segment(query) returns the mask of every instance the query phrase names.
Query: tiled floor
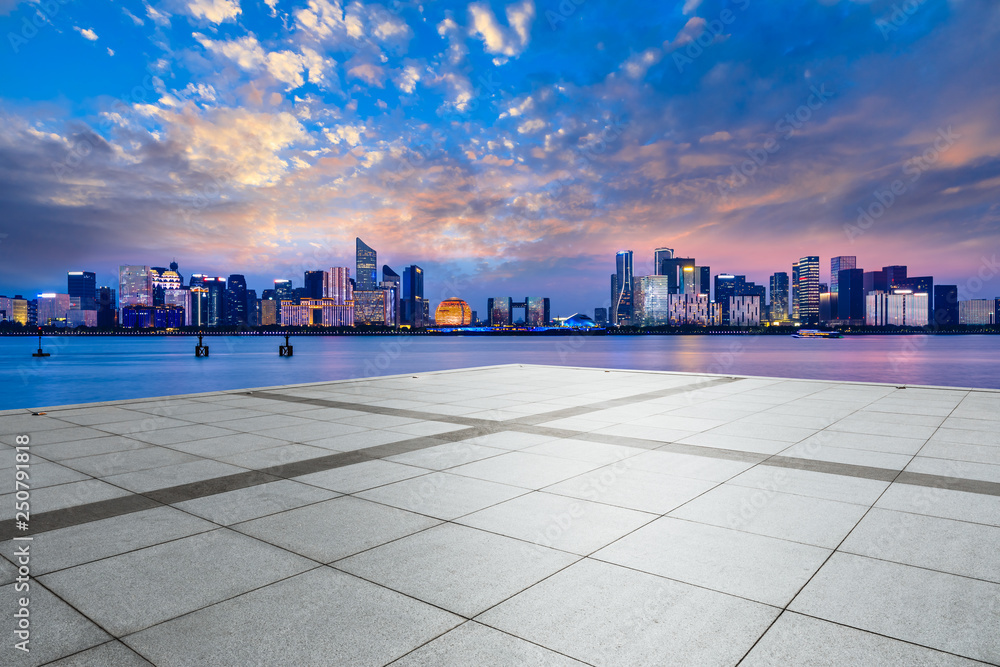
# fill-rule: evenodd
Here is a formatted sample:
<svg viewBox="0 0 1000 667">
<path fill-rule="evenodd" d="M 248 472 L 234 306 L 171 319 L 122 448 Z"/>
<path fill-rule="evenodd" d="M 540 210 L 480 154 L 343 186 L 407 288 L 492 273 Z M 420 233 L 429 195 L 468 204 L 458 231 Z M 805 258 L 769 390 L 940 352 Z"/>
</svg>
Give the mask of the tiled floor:
<svg viewBox="0 0 1000 667">
<path fill-rule="evenodd" d="M 1000 656 L 1000 392 L 536 366 L 499 367 L 0 413 L 0 595 L 3 665 L 693 665 L 998 664 Z M 31 653 L 14 650 L 16 549 L 30 544 Z M 31 521 L 26 533 L 14 526 L 15 437 L 30 436 Z"/>
</svg>

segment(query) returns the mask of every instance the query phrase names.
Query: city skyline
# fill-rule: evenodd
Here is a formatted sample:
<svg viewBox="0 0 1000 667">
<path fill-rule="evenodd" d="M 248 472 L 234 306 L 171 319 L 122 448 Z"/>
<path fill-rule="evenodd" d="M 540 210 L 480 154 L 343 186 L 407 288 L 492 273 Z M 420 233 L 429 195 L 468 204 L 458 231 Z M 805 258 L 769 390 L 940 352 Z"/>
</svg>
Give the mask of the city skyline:
<svg viewBox="0 0 1000 667">
<path fill-rule="evenodd" d="M 676 247 L 760 284 L 799 256 L 828 249 L 874 267 L 888 253 L 898 263 L 928 268 L 939 280 L 965 287 L 1000 243 L 995 191 L 1000 174 L 1000 83 L 990 56 L 1000 30 L 1000 8 L 985 2 L 923 3 L 904 14 L 891 2 L 809 2 L 779 7 L 691 0 L 652 7 L 641 3 L 553 5 L 524 1 L 436 5 L 228 0 L 131 0 L 100 7 L 54 4 L 7 0 L 0 4 L 3 49 L 0 205 L 0 284 L 8 291 L 60 289 L 59 274 L 69 266 L 109 274 L 119 263 L 179 261 L 189 269 L 221 276 L 238 269 L 257 287 L 278 275 L 296 278 L 308 267 L 350 265 L 350 242 L 359 234 L 393 267 L 417 261 L 428 273 L 427 294 L 447 299 L 447 282 L 478 286 L 463 297 L 478 304 L 493 294 L 545 293 L 567 313 L 593 308 L 595 295 L 607 293 L 608 249 L 634 249 L 638 276 L 657 246 Z"/>
</svg>

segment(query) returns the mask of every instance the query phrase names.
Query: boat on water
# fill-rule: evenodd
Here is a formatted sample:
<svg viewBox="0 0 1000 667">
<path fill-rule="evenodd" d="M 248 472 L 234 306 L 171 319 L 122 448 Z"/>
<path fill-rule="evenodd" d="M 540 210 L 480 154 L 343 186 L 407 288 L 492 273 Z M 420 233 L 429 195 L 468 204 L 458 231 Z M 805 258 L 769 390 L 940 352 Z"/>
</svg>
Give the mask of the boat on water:
<svg viewBox="0 0 1000 667">
<path fill-rule="evenodd" d="M 792 338 L 841 338 L 844 336 L 838 331 L 830 331 L 810 329 L 801 329 L 792 334 Z"/>
</svg>

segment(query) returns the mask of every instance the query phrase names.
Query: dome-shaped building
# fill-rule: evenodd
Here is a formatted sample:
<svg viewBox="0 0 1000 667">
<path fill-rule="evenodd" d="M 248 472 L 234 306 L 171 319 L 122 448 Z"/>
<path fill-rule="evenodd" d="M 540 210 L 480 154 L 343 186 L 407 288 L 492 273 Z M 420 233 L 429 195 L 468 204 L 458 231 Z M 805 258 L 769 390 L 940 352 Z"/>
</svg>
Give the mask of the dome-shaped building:
<svg viewBox="0 0 1000 667">
<path fill-rule="evenodd" d="M 593 319 L 586 315 L 578 313 L 567 318 L 563 321 L 561 326 L 567 328 L 596 328 L 599 326 Z"/>
<path fill-rule="evenodd" d="M 471 324 L 472 318 L 472 311 L 468 303 L 461 299 L 455 298 L 450 298 L 441 302 L 438 306 L 435 312 L 435 322 L 436 326 L 466 326 Z"/>
</svg>

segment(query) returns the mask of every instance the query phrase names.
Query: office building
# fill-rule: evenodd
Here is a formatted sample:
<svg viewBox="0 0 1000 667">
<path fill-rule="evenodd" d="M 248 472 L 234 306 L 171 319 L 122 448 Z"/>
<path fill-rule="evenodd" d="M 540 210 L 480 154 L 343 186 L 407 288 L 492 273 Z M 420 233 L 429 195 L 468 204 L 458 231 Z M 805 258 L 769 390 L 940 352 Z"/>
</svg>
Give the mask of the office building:
<svg viewBox="0 0 1000 667">
<path fill-rule="evenodd" d="M 95 272 L 73 271 L 67 273 L 67 291 L 71 300 L 72 306 L 79 310 L 92 311 L 97 311 L 96 290 L 96 276 Z"/>
<path fill-rule="evenodd" d="M 226 300 L 226 279 L 222 277 L 202 276 L 202 287 L 207 290 L 206 309 L 203 313 L 203 319 L 202 326 L 213 327 L 226 326 L 225 310 Z"/>
<path fill-rule="evenodd" d="M 839 256 L 831 258 L 830 291 L 835 294 L 839 294 L 839 274 L 841 270 L 857 269 L 857 260 L 856 256 Z M 838 300 L 838 309 L 839 307 L 839 298 Z"/>
<path fill-rule="evenodd" d="M 170 305 L 151 306 L 131 305 L 122 307 L 122 327 L 129 329 L 156 328 L 164 329 L 171 328 L 179 328 L 185 325 L 185 313 L 181 307 Z"/>
<path fill-rule="evenodd" d="M 668 298 L 668 323 L 672 326 L 701 326 L 705 327 L 717 325 L 721 317 L 719 305 L 711 301 L 708 295 L 698 294 L 670 294 Z"/>
<path fill-rule="evenodd" d="M 354 303 L 338 304 L 334 298 L 321 298 L 319 299 L 302 299 L 297 302 L 290 300 L 285 300 L 281 305 L 281 325 L 306 327 L 311 326 L 334 327 L 349 327 L 354 326 Z"/>
<path fill-rule="evenodd" d="M 117 296 L 115 289 L 107 286 L 103 286 L 96 289 L 96 301 L 98 309 L 97 314 L 97 327 L 104 329 L 111 329 L 117 326 L 118 320 Z"/>
<path fill-rule="evenodd" d="M 959 303 L 957 285 L 935 285 L 933 293 L 934 295 L 933 306 L 934 312 L 932 320 L 932 324 L 939 327 L 951 327 L 960 324 Z"/>
<path fill-rule="evenodd" d="M 277 316 L 277 301 L 273 298 L 262 297 L 260 304 L 260 326 L 269 326 L 276 325 L 278 321 Z M 265 289 L 265 292 L 270 291 Z"/>
<path fill-rule="evenodd" d="M 760 305 L 766 302 L 766 286 L 746 281 L 745 275 L 720 274 L 715 277 L 715 302 L 719 305 L 720 315 L 719 325 L 730 326 L 730 318 L 729 309 L 732 297 L 741 296 L 757 296 L 760 300 Z M 759 306 L 758 304 L 758 319 L 759 317 Z"/>
<path fill-rule="evenodd" d="M 668 278 L 670 294 L 694 293 L 695 269 L 696 260 L 692 258 L 684 258 L 673 257 L 660 260 L 657 274 Z"/>
<path fill-rule="evenodd" d="M 276 313 L 277 321 L 280 322 L 281 303 L 286 300 L 290 300 L 294 301 L 295 293 L 291 279 L 274 279 L 273 284 L 274 299 L 276 306 Z"/>
<path fill-rule="evenodd" d="M 467 302 L 461 299 L 455 298 L 449 298 L 441 302 L 436 309 L 435 314 L 435 326 L 453 327 L 467 326 L 473 323 L 473 312 Z"/>
<path fill-rule="evenodd" d="M 599 307 L 595 308 L 594 315 L 594 320 L 598 326 L 602 327 L 606 327 L 608 323 L 608 309 L 606 308 Z"/>
<path fill-rule="evenodd" d="M 886 266 L 881 269 L 883 273 L 889 289 L 891 290 L 893 286 L 907 279 L 907 266 L 903 265 L 895 265 L 891 266 Z"/>
<path fill-rule="evenodd" d="M 382 270 L 382 288 L 392 292 L 390 300 L 393 314 L 391 325 L 398 328 L 402 322 L 402 313 L 401 309 L 402 299 L 402 280 L 400 275 L 393 270 L 387 265 L 383 265 Z"/>
<path fill-rule="evenodd" d="M 70 294 L 48 293 L 37 294 L 36 301 L 36 321 L 39 326 L 49 326 L 66 327 L 67 314 L 70 309 Z"/>
<path fill-rule="evenodd" d="M 866 296 L 866 325 L 871 326 L 893 326 L 920 327 L 927 326 L 929 322 L 929 296 L 925 294 L 914 294 L 908 291 L 899 293 L 873 292 Z"/>
<path fill-rule="evenodd" d="M 616 258 L 616 272 L 612 277 L 612 324 L 619 326 L 630 324 L 633 314 L 633 254 L 631 250 L 617 252 Z"/>
<path fill-rule="evenodd" d="M 192 293 L 190 288 L 182 288 L 178 289 L 164 290 L 164 305 L 182 309 L 184 313 L 183 326 L 195 326 L 192 316 Z"/>
<path fill-rule="evenodd" d="M 350 277 L 350 269 L 346 267 L 331 267 L 328 271 L 324 272 L 324 277 L 325 281 L 323 291 L 323 298 L 333 298 L 338 305 L 346 305 L 353 300 L 353 283 Z"/>
<path fill-rule="evenodd" d="M 377 255 L 376 251 L 364 243 L 360 238 L 356 238 L 356 282 L 355 289 L 361 291 L 372 291 L 376 290 L 378 286 L 377 273 Z"/>
<path fill-rule="evenodd" d="M 889 284 L 887 280 L 885 271 L 880 270 L 876 271 L 864 272 L 864 278 L 863 291 L 866 296 L 870 293 L 875 292 L 889 292 Z"/>
<path fill-rule="evenodd" d="M 658 248 L 654 250 L 653 266 L 654 268 L 654 275 L 667 275 L 664 264 L 663 265 L 664 260 L 670 260 L 674 258 L 674 249 L 666 248 Z"/>
<path fill-rule="evenodd" d="M 405 323 L 414 328 L 420 328 L 426 326 L 425 307 L 430 304 L 425 304 L 424 291 L 424 276 L 422 268 L 416 265 L 412 265 L 405 268 L 402 278 L 403 286 L 401 300 L 402 311 L 401 316 L 401 322 Z"/>
<path fill-rule="evenodd" d="M 513 324 L 512 317 L 512 299 L 509 297 L 497 297 L 488 299 L 488 326 L 495 327 L 509 326 Z"/>
<path fill-rule="evenodd" d="M 866 317 L 864 282 L 865 273 L 862 269 L 852 268 L 839 270 L 835 283 L 837 287 L 837 311 L 835 319 L 848 324 L 862 324 Z"/>
<path fill-rule="evenodd" d="M 355 289 L 353 293 L 354 319 L 354 325 L 377 326 L 385 326 L 391 323 L 391 305 L 388 300 L 392 295 L 376 285 L 374 289 L 370 290 Z"/>
<path fill-rule="evenodd" d="M 631 322 L 633 326 L 647 327 L 664 326 L 670 324 L 670 311 L 671 281 L 669 276 L 664 275 L 638 277 L 634 278 L 633 301 L 633 314 Z"/>
<path fill-rule="evenodd" d="M 240 274 L 231 274 L 228 278 L 225 292 L 224 317 L 225 325 L 231 327 L 247 327 L 247 287 L 245 277 Z"/>
<path fill-rule="evenodd" d="M 829 291 L 828 286 L 821 284 L 820 299 L 820 312 L 819 321 L 823 323 L 829 323 L 838 319 L 838 294 Z"/>
<path fill-rule="evenodd" d="M 730 297 L 727 309 L 729 318 L 728 325 L 736 327 L 755 327 L 760 325 L 761 321 L 761 306 L 763 299 L 758 295 L 737 295 Z"/>
<path fill-rule="evenodd" d="M 551 321 L 550 316 L 550 299 L 541 297 L 526 297 L 524 302 L 525 314 L 525 325 L 533 327 L 539 327 L 549 325 Z"/>
<path fill-rule="evenodd" d="M 325 285 L 327 281 L 327 272 L 320 270 L 314 271 L 304 271 L 304 298 L 315 299 L 324 298 L 324 293 Z"/>
<path fill-rule="evenodd" d="M 153 293 L 153 301 L 154 305 L 163 305 L 165 302 L 165 293 L 170 290 L 178 289 L 183 286 L 183 279 L 176 270 L 176 262 L 171 264 L 171 268 L 159 267 L 150 267 L 150 278 L 152 283 Z"/>
<path fill-rule="evenodd" d="M 152 277 L 149 266 L 131 265 L 122 265 L 119 269 L 118 308 L 131 305 L 153 306 L 153 299 Z"/>
<path fill-rule="evenodd" d="M 769 317 L 770 321 L 775 322 L 784 323 L 789 321 L 789 277 L 788 273 L 782 272 L 775 272 L 770 278 L 770 300 Z"/>
<path fill-rule="evenodd" d="M 247 326 L 251 328 L 255 328 L 259 326 L 260 320 L 260 302 L 257 296 L 256 290 L 248 289 L 247 292 Z"/>
<path fill-rule="evenodd" d="M 803 324 L 818 324 L 820 313 L 820 269 L 818 256 L 805 256 L 793 265 L 792 271 L 793 277 L 792 284 L 793 318 Z"/>
<path fill-rule="evenodd" d="M 960 324 L 964 325 L 979 326 L 996 324 L 996 299 L 974 299 L 959 302 L 959 318 Z"/>
</svg>

